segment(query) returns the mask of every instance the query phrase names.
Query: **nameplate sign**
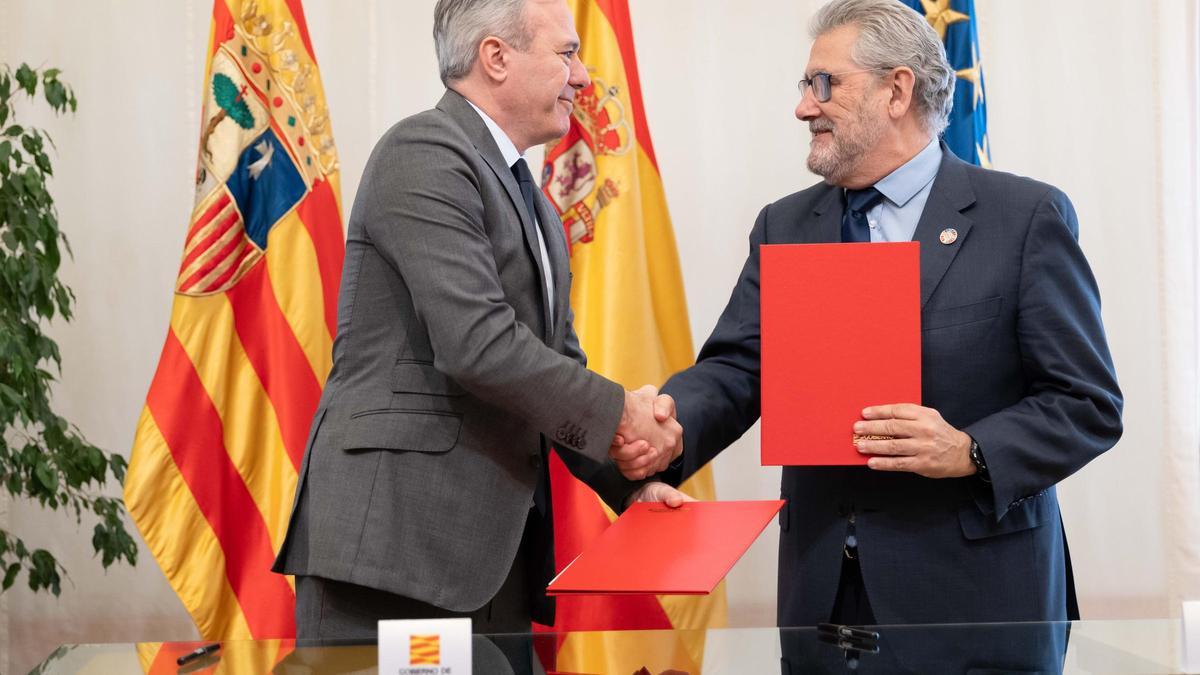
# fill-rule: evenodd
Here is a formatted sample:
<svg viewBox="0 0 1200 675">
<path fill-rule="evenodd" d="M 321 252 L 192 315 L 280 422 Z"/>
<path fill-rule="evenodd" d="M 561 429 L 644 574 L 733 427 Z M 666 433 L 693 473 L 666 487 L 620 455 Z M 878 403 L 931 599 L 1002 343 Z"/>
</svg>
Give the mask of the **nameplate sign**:
<svg viewBox="0 0 1200 675">
<path fill-rule="evenodd" d="M 378 623 L 378 635 L 379 671 L 380 675 L 470 675 L 472 670 L 472 643 L 470 619 L 432 619 L 428 620 L 383 620 Z"/>
</svg>

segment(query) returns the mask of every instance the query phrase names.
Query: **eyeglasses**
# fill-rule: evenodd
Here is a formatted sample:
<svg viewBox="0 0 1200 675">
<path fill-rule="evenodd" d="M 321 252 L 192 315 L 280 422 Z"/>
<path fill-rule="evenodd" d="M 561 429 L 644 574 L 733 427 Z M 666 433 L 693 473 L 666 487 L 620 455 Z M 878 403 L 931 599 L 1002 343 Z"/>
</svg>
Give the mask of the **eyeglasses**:
<svg viewBox="0 0 1200 675">
<path fill-rule="evenodd" d="M 819 72 L 812 75 L 812 77 L 799 80 L 798 87 L 802 97 L 810 86 L 813 90 L 816 100 L 821 103 L 829 102 L 832 94 L 832 85 L 831 78 L 844 75 L 872 72 L 887 72 L 892 68 L 876 68 L 845 71 L 834 73 Z"/>
</svg>

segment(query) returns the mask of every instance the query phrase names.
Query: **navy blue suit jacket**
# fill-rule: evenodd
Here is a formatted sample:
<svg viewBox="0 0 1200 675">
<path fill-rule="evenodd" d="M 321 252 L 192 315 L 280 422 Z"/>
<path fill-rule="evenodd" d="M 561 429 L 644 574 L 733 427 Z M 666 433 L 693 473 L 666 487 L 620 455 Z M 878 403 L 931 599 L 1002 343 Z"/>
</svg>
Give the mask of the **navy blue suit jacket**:
<svg viewBox="0 0 1200 675">
<path fill-rule="evenodd" d="M 944 157 L 913 239 L 921 243 L 922 405 L 937 409 L 948 422 L 977 439 L 990 470 L 990 485 L 975 477 L 933 480 L 913 474 L 876 472 L 862 467 L 783 467 L 781 497 L 789 501 L 780 518 L 779 625 L 809 625 L 829 619 L 837 587 L 848 518 L 854 514 L 863 577 L 873 611 L 880 624 L 1065 620 L 1073 585 L 1054 485 L 1115 444 L 1120 435 L 1122 400 L 1104 335 L 1097 284 L 1077 242 L 1078 222 L 1070 200 L 1053 186 L 964 163 L 943 147 Z M 694 366 L 672 377 L 662 389 L 675 398 L 685 435 L 682 477 L 690 475 L 742 435 L 760 416 L 759 248 L 762 244 L 839 242 L 843 190 L 821 183 L 772 203 L 761 211 L 750 235 L 750 252 L 728 304 Z M 938 236 L 946 227 L 958 231 L 956 242 L 941 244 Z M 803 411 L 796 411 L 795 436 L 804 442 Z M 870 307 L 863 307 L 864 324 L 869 324 Z"/>
</svg>

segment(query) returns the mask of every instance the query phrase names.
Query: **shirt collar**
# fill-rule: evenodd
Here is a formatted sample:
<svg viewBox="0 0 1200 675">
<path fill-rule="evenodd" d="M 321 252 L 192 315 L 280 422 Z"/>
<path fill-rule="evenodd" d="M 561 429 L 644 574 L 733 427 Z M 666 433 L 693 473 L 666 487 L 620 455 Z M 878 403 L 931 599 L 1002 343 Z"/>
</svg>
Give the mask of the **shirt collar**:
<svg viewBox="0 0 1200 675">
<path fill-rule="evenodd" d="M 490 132 L 506 163 L 511 168 L 522 156 L 509 137 L 500 127 L 496 122 L 481 109 L 468 99 L 467 100 L 468 104 L 479 114 Z"/>
<path fill-rule="evenodd" d="M 874 187 L 895 205 L 902 207 L 934 179 L 940 166 L 942 155 L 940 144 L 935 136 L 925 148 L 910 160 L 876 183 Z"/>
</svg>

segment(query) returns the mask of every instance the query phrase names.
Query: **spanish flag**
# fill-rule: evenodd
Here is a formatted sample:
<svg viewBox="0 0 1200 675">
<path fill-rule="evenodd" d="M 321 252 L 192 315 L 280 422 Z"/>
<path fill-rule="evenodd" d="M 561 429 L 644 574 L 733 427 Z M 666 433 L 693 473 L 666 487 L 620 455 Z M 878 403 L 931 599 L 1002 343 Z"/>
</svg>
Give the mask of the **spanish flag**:
<svg viewBox="0 0 1200 675">
<path fill-rule="evenodd" d="M 671 374 L 692 364 L 694 355 L 675 241 L 642 100 L 627 0 L 568 0 L 582 41 L 581 56 L 593 83 L 577 94 L 570 131 L 563 139 L 547 147 L 542 179 L 544 193 L 560 213 L 571 250 L 575 326 L 592 369 L 632 390 L 646 383 L 661 385 Z M 708 597 L 558 597 L 556 632 L 628 629 L 702 629 L 726 624 L 724 584 Z M 703 631 L 627 635 L 571 634 L 558 648 L 557 669 L 580 672 L 633 672 L 644 666 L 657 673 L 668 667 L 697 673 L 703 653 Z M 615 518 L 587 487 L 573 478 L 558 458 L 552 460 L 551 475 L 557 567 L 559 571 Z M 682 488 L 701 501 L 715 499 L 711 469 L 706 467 Z"/>
<path fill-rule="evenodd" d="M 126 505 L 149 548 L 205 639 L 294 637 L 294 590 L 291 580 L 269 570 L 284 535 L 309 427 L 329 368 L 344 240 L 340 211 L 338 164 L 320 75 L 299 0 L 215 0 L 207 58 L 194 203 L 174 292 L 174 302 L 164 347 L 137 428 L 125 489 Z"/>
</svg>

